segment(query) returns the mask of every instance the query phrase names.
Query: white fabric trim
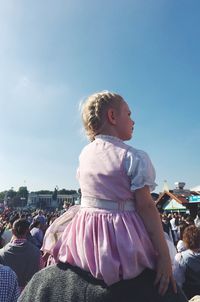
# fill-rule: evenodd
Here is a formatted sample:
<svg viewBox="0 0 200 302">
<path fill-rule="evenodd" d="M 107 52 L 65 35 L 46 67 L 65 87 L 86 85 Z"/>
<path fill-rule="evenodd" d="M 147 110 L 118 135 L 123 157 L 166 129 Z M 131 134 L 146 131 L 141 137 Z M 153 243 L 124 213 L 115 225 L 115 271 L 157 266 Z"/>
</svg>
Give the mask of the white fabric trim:
<svg viewBox="0 0 200 302">
<path fill-rule="evenodd" d="M 91 197 L 82 197 L 81 200 L 81 207 L 87 207 L 104 209 L 109 210 L 129 211 L 131 211 L 135 210 L 134 202 L 133 200 L 117 201 L 101 199 L 99 199 Z"/>
</svg>

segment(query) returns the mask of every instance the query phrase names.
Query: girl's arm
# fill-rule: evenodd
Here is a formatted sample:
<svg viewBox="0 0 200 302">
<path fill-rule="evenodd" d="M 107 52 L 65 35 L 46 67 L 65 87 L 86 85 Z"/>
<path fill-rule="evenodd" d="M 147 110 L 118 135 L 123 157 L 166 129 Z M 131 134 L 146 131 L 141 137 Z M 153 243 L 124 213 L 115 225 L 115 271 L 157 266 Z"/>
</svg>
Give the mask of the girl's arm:
<svg viewBox="0 0 200 302">
<path fill-rule="evenodd" d="M 171 282 L 175 293 L 176 291 L 176 284 L 172 274 L 172 268 L 171 261 L 168 248 L 166 243 L 159 213 L 151 196 L 148 186 L 143 186 L 145 187 L 135 190 L 136 208 L 138 213 L 142 219 L 148 233 L 155 249 L 157 253 L 157 262 L 155 284 L 159 284 L 159 293 L 163 296 L 168 288 L 169 282 Z"/>
</svg>

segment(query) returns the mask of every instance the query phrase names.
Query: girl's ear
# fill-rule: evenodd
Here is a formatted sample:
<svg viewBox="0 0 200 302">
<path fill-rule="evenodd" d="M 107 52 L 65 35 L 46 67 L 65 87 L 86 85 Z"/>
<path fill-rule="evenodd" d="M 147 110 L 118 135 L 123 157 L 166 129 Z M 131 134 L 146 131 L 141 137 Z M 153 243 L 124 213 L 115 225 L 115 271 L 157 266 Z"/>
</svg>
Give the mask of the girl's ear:
<svg viewBox="0 0 200 302">
<path fill-rule="evenodd" d="M 114 108 L 109 108 L 107 112 L 108 121 L 113 125 L 116 125 L 116 112 Z"/>
</svg>

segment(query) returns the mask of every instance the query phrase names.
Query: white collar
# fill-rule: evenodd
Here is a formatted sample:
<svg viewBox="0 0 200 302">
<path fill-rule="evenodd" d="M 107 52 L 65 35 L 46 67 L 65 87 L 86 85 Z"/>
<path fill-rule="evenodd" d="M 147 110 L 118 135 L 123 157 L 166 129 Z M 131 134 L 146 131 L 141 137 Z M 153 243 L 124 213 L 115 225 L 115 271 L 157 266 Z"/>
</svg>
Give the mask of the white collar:
<svg viewBox="0 0 200 302">
<path fill-rule="evenodd" d="M 95 136 L 95 139 L 102 139 L 108 141 L 113 141 L 124 142 L 119 138 L 114 136 L 108 135 L 99 134 Z"/>
</svg>

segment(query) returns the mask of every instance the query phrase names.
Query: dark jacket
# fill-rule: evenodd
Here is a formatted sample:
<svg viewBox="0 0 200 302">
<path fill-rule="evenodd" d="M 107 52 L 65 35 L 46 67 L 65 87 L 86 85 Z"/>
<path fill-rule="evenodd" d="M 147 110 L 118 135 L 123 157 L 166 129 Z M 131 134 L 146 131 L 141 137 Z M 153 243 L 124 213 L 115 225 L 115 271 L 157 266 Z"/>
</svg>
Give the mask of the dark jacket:
<svg viewBox="0 0 200 302">
<path fill-rule="evenodd" d="M 12 268 L 15 272 L 18 278 L 18 283 L 20 287 L 24 287 L 35 273 L 39 270 L 40 260 L 40 251 L 38 248 L 28 241 L 25 241 L 23 244 L 19 245 L 15 245 L 11 242 L 1 249 L 0 250 L 0 263 L 4 265 L 6 265 Z"/>
<path fill-rule="evenodd" d="M 50 266 L 42 270 L 35 274 L 22 293 L 18 301 L 19 302 L 134 302 L 146 302 L 150 301 L 155 302 L 185 302 L 187 300 L 180 291 L 176 296 L 170 287 L 165 297 L 159 296 L 157 290 L 153 284 L 155 277 L 155 272 L 146 269 L 140 276 L 134 279 L 119 282 L 109 287 L 107 287 L 103 281 L 95 279 L 88 273 L 68 264 L 60 263 L 54 266 Z"/>
</svg>

